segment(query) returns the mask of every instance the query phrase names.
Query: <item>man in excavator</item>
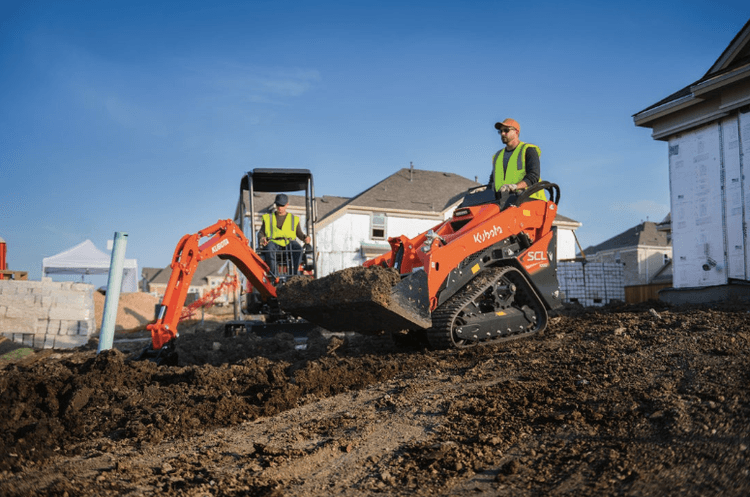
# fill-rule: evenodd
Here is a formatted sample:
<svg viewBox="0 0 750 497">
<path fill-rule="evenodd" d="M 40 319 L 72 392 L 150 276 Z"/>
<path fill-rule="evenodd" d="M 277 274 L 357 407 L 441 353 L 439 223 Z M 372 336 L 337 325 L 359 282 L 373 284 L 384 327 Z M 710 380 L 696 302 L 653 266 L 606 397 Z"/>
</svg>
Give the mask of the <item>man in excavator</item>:
<svg viewBox="0 0 750 497">
<path fill-rule="evenodd" d="M 492 171 L 490 176 L 489 185 L 493 188 L 497 195 L 527 188 L 540 181 L 540 160 L 541 152 L 538 146 L 520 141 L 520 125 L 516 120 L 509 118 L 495 124 L 497 130 L 505 147 L 496 153 L 492 162 Z M 532 194 L 531 198 L 546 200 L 543 190 Z"/>
<path fill-rule="evenodd" d="M 301 228 L 299 217 L 287 212 L 288 198 L 287 194 L 278 194 L 275 198 L 275 210 L 262 216 L 262 223 L 260 231 L 260 244 L 262 248 L 261 254 L 275 276 L 277 276 L 277 254 L 283 250 L 289 250 L 291 254 L 291 263 L 290 274 L 296 274 L 302 256 L 302 248 L 296 240 L 298 238 L 306 244 L 310 244 L 310 236 L 304 234 Z"/>
</svg>

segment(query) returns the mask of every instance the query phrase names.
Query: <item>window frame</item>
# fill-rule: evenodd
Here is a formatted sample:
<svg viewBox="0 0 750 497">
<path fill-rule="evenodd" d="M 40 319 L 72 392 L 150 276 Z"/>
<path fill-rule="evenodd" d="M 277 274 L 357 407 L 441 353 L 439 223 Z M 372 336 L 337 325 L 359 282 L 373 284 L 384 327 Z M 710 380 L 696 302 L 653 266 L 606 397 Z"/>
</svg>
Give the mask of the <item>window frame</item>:
<svg viewBox="0 0 750 497">
<path fill-rule="evenodd" d="M 370 240 L 387 240 L 387 214 L 384 212 L 372 212 L 370 216 Z M 382 224 L 376 224 L 376 218 L 382 218 Z M 382 235 L 376 235 L 376 230 L 382 231 Z"/>
</svg>

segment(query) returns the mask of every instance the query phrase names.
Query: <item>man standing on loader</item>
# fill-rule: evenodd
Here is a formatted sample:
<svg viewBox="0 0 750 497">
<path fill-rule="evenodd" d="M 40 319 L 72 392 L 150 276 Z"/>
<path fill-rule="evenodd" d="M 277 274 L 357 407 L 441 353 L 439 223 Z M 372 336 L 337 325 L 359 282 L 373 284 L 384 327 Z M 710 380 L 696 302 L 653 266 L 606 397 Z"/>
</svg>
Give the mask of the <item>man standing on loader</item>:
<svg viewBox="0 0 750 497">
<path fill-rule="evenodd" d="M 509 118 L 495 124 L 502 141 L 506 146 L 494 155 L 492 163 L 493 168 L 490 177 L 489 184 L 496 193 L 514 192 L 519 189 L 525 189 L 540 181 L 540 160 L 541 152 L 538 146 L 520 141 L 520 126 L 516 120 Z M 531 198 L 546 200 L 543 190 L 531 195 Z"/>
<path fill-rule="evenodd" d="M 290 274 L 296 274 L 298 269 L 302 253 L 302 248 L 295 238 L 303 239 L 305 244 L 310 244 L 310 237 L 302 231 L 299 217 L 287 212 L 288 198 L 287 194 L 277 194 L 274 201 L 277 210 L 262 215 L 262 220 L 260 245 L 263 249 L 262 256 L 274 275 L 277 276 L 277 253 L 288 246 L 291 252 L 291 262 L 292 266 L 289 271 Z"/>
</svg>

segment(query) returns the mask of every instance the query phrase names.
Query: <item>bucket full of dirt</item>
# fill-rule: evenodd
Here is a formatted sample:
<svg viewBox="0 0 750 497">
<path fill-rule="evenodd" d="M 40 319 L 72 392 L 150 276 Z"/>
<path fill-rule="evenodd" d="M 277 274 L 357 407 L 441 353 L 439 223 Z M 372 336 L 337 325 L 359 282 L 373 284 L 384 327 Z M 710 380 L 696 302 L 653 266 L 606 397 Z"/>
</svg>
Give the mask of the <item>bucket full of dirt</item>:
<svg viewBox="0 0 750 497">
<path fill-rule="evenodd" d="M 426 276 L 421 270 L 403 279 L 395 269 L 375 266 L 348 268 L 318 279 L 306 277 L 294 277 L 276 290 L 280 308 L 288 313 L 302 318 L 330 331 L 353 331 L 361 333 L 374 333 L 429 328 L 431 324 Z"/>
</svg>

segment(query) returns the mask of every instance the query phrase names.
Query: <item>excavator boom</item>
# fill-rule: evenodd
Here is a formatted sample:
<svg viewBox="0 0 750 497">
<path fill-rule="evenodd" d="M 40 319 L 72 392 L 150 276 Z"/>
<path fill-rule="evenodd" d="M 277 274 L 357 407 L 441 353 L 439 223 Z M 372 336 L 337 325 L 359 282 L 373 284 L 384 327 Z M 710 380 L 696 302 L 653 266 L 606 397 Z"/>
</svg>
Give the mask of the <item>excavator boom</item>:
<svg viewBox="0 0 750 497">
<path fill-rule="evenodd" d="M 147 326 L 152 335 L 152 350 L 159 350 L 177 335 L 177 328 L 190 284 L 200 261 L 215 257 L 232 261 L 264 299 L 276 298 L 276 289 L 267 265 L 259 255 L 251 249 L 248 240 L 240 228 L 231 220 L 221 220 L 216 223 L 193 234 L 182 237 L 175 250 L 170 267 L 172 271 L 164 296 L 157 321 Z"/>
</svg>

